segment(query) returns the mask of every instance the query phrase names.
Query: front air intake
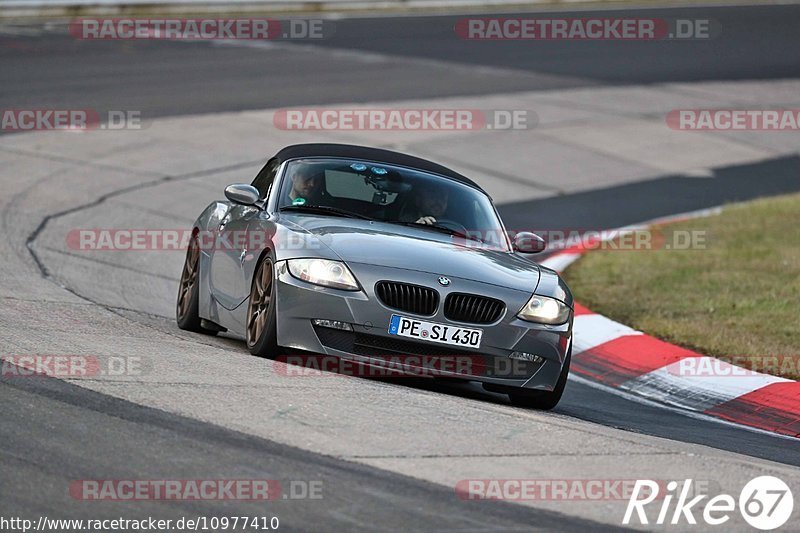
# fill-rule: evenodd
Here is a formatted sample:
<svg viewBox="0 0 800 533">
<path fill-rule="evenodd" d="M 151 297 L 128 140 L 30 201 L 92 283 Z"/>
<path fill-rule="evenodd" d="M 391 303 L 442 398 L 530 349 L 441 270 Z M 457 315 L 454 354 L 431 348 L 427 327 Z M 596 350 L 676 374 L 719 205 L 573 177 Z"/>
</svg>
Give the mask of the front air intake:
<svg viewBox="0 0 800 533">
<path fill-rule="evenodd" d="M 394 309 L 417 315 L 430 316 L 436 313 L 439 301 L 439 297 L 438 292 L 433 289 L 421 286 L 397 282 L 385 281 L 381 281 L 376 284 L 376 294 L 382 303 L 388 307 Z"/>
<path fill-rule="evenodd" d="M 502 301 L 492 298 L 476 295 L 460 293 L 450 293 L 445 300 L 444 313 L 448 319 L 459 322 L 479 324 L 489 324 L 498 320 L 502 315 L 505 309 L 505 305 Z"/>
</svg>

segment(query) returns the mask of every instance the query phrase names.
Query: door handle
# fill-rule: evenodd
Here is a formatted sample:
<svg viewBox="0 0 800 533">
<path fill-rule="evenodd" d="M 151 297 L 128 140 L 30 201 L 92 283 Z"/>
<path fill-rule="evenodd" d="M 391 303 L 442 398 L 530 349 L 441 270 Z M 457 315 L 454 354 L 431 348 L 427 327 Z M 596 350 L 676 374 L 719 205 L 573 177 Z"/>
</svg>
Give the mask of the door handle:
<svg viewBox="0 0 800 533">
<path fill-rule="evenodd" d="M 219 230 L 222 231 L 230 220 L 230 212 L 227 212 L 220 221 L 218 227 Z"/>
</svg>

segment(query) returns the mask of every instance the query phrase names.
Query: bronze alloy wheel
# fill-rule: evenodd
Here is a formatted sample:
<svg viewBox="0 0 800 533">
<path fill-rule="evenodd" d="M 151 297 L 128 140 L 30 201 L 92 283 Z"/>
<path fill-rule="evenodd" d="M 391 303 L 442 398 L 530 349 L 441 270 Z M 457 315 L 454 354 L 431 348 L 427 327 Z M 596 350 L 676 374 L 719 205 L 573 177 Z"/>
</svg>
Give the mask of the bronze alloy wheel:
<svg viewBox="0 0 800 533">
<path fill-rule="evenodd" d="M 186 319 L 187 315 L 191 310 L 192 297 L 197 283 L 198 267 L 200 253 L 196 235 L 193 236 L 189 244 L 183 270 L 181 275 L 179 293 L 177 301 L 177 317 L 179 321 Z"/>
<path fill-rule="evenodd" d="M 267 259 L 260 263 L 252 284 L 247 316 L 247 339 L 248 347 L 253 347 L 263 335 L 265 328 L 268 324 L 268 317 L 272 293 L 273 271 L 271 262 Z"/>
</svg>

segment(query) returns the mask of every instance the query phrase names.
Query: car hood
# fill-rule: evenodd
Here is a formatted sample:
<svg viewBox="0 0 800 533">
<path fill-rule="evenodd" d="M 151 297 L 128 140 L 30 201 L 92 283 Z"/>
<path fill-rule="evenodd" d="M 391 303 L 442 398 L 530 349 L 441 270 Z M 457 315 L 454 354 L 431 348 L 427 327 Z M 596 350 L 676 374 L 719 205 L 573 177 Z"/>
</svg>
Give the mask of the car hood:
<svg viewBox="0 0 800 533">
<path fill-rule="evenodd" d="M 533 261 L 512 253 L 480 248 L 473 242 L 471 247 L 447 235 L 426 230 L 386 223 L 336 217 L 288 214 L 284 213 L 279 220 L 289 229 L 309 234 L 332 251 L 345 262 L 349 262 L 406 269 L 482 282 L 531 293 L 535 290 L 539 281 L 540 273 L 538 265 Z"/>
</svg>

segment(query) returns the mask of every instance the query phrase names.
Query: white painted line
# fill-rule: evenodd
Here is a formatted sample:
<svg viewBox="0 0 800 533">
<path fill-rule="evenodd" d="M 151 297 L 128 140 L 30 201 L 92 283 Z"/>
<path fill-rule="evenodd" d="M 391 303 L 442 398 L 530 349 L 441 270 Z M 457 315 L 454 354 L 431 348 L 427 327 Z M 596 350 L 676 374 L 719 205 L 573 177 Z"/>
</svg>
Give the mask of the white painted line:
<svg viewBox="0 0 800 533">
<path fill-rule="evenodd" d="M 582 253 L 557 253 L 547 258 L 540 262 L 541 265 L 559 272 L 561 272 L 583 255 Z"/>
<path fill-rule="evenodd" d="M 573 333 L 574 341 L 574 355 L 623 336 L 636 335 L 641 335 L 641 332 L 607 318 L 607 317 L 597 314 L 588 314 L 584 315 L 579 315 L 574 318 Z"/>
<path fill-rule="evenodd" d="M 638 404 L 670 411 L 694 419 L 706 421 L 728 426 L 767 436 L 789 440 L 794 442 L 798 441 L 796 437 L 736 423 L 699 412 L 693 410 L 689 410 L 642 397 L 630 392 L 603 384 L 572 373 L 570 373 L 569 380 L 613 395 Z"/>
<path fill-rule="evenodd" d="M 706 208 L 672 215 L 656 218 L 637 225 L 639 227 L 657 224 L 663 224 L 697 218 L 703 218 L 721 214 L 723 209 L 722 206 L 713 206 L 715 207 Z"/>
<path fill-rule="evenodd" d="M 657 218 L 641 223 L 634 224 L 614 229 L 604 230 L 601 233 L 600 242 L 608 241 L 635 231 L 641 231 L 653 225 L 675 222 L 696 218 L 700 218 L 718 215 L 723 211 L 721 206 L 701 209 Z M 557 252 L 540 262 L 541 265 L 561 273 L 584 254 L 592 250 L 592 246 L 587 246 L 582 252 L 571 252 L 567 253 Z M 587 239 L 583 239 L 582 244 L 588 245 Z"/>
<path fill-rule="evenodd" d="M 679 361 L 660 368 L 624 383 L 619 387 L 629 391 L 685 408 L 703 411 L 754 391 L 774 383 L 792 381 L 784 378 L 756 373 L 744 376 L 737 375 L 746 371 L 741 368 L 711 357 L 701 356 L 685 361 Z M 718 375 L 686 375 L 693 368 L 704 368 L 713 369 Z M 703 366 L 691 366 L 696 364 Z"/>
</svg>

